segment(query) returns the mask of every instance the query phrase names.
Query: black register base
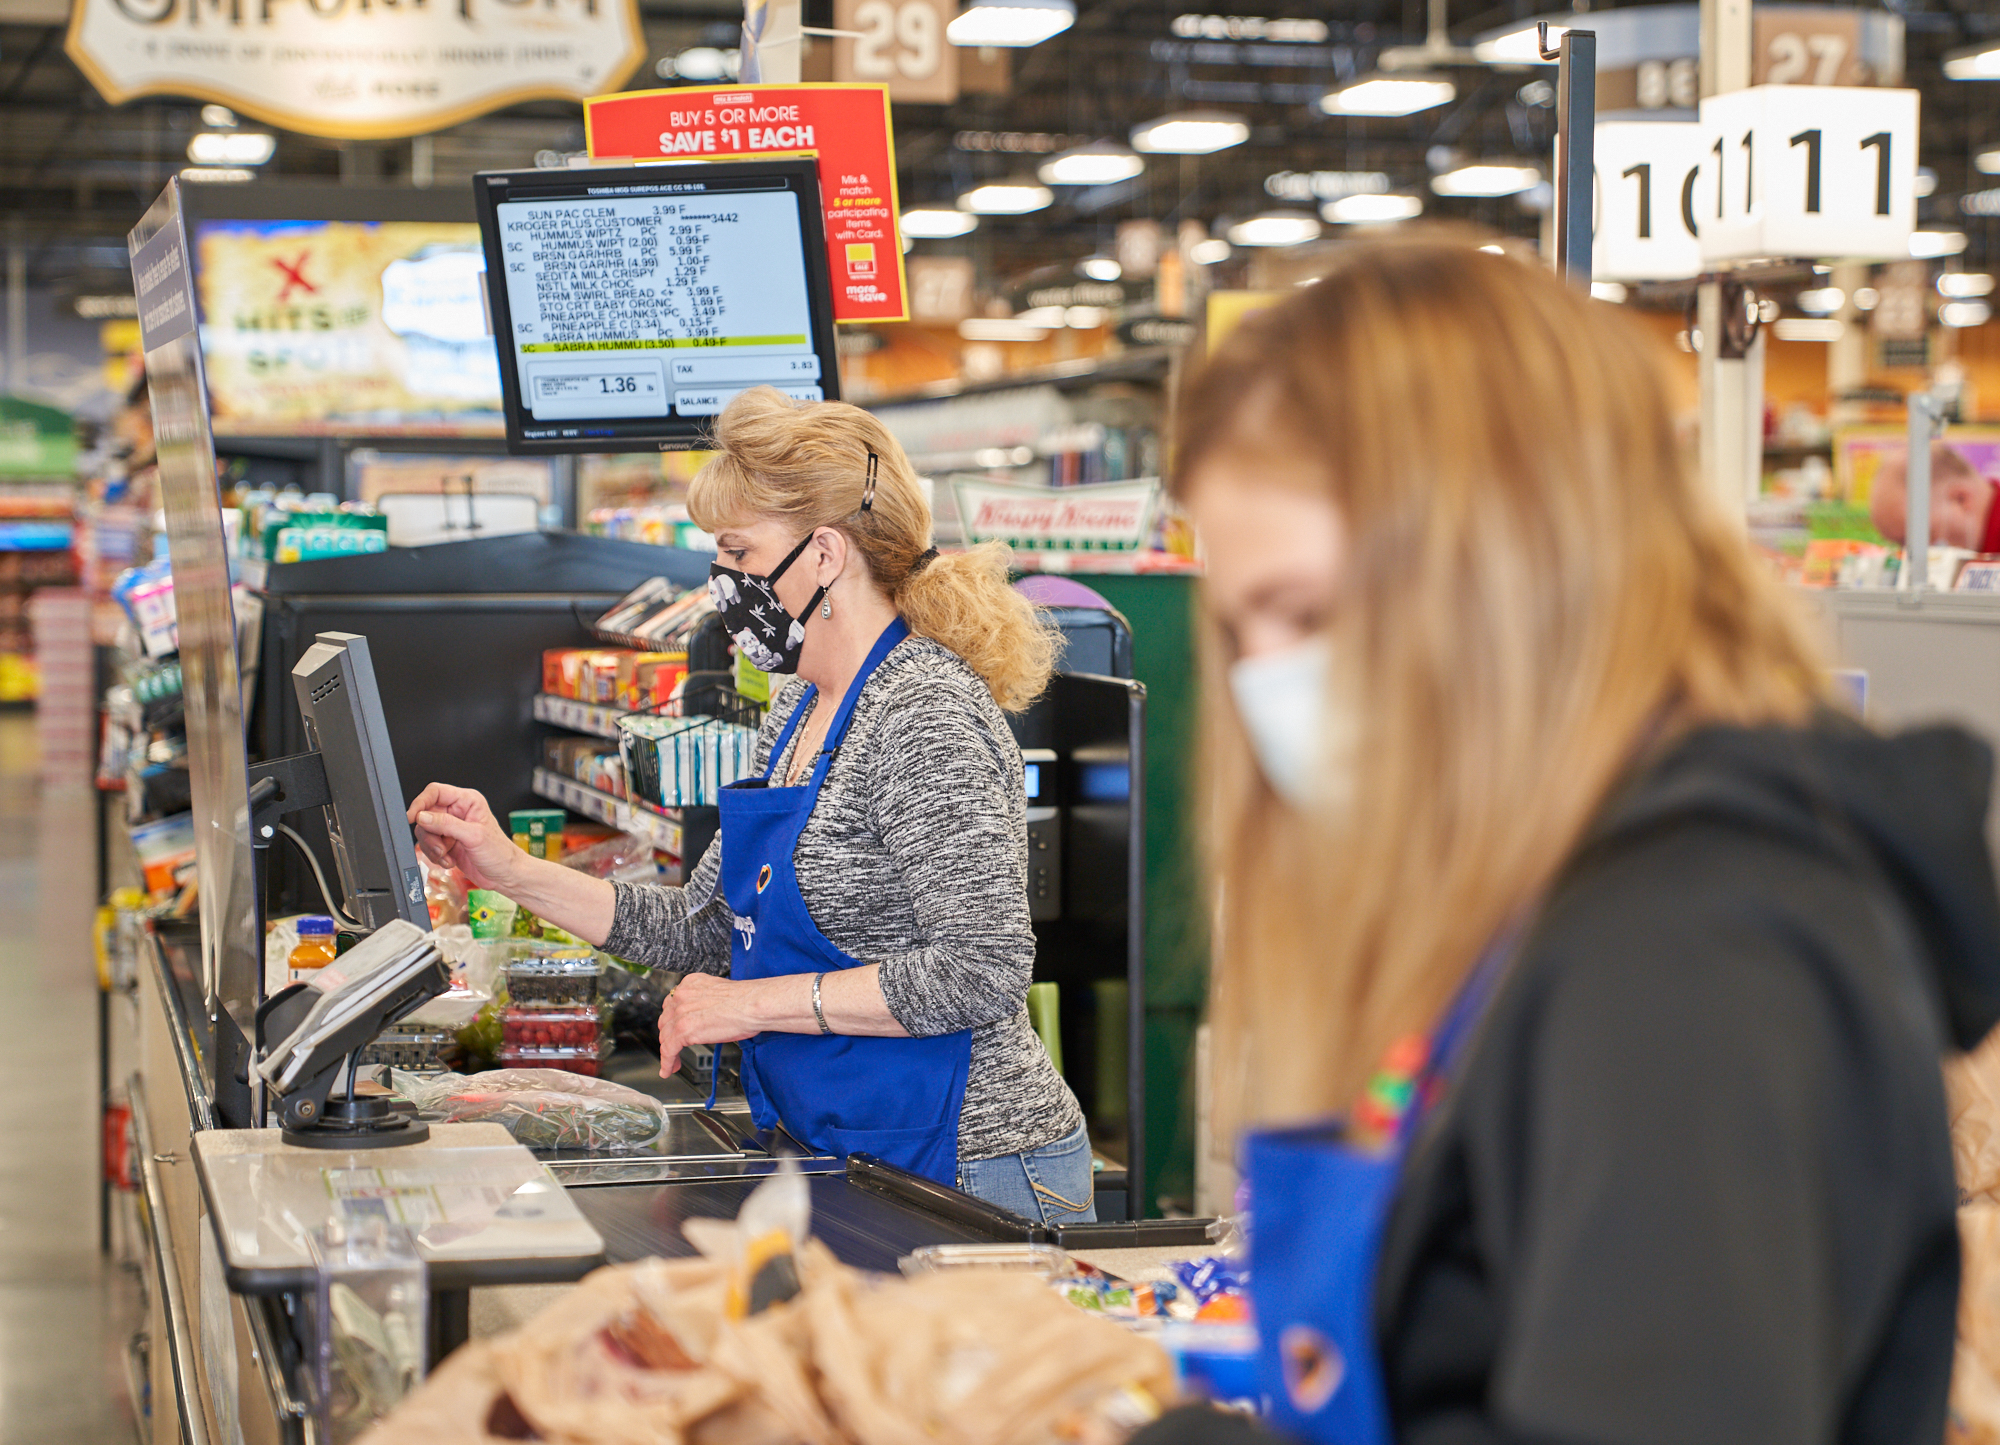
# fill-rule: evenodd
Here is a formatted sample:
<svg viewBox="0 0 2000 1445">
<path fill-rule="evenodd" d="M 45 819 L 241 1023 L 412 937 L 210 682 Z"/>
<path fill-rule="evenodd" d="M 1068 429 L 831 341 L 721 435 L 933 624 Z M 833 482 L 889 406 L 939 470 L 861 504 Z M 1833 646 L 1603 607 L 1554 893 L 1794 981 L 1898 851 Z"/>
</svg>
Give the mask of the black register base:
<svg viewBox="0 0 2000 1445">
<path fill-rule="evenodd" d="M 272 1172 L 242 1166 L 244 1158 L 315 1154 L 268 1142 L 265 1131 L 217 1130 L 206 1067 L 214 1056 L 198 972 L 199 943 L 192 925 L 156 927 L 138 973 L 139 1067 L 129 1082 L 147 1244 L 153 1440 L 220 1445 L 227 1440 L 305 1442 L 310 1432 L 301 1347 L 311 1300 L 310 1273 L 271 1256 L 269 1270 L 247 1266 L 248 1241 L 230 1223 L 254 1211 L 256 1191 L 276 1188 Z M 442 1354 L 468 1336 L 470 1291 L 484 1286 L 578 1278 L 599 1263 L 690 1254 L 679 1225 L 690 1217 L 733 1218 L 747 1195 L 774 1170 L 789 1141 L 756 1131 L 739 1104 L 708 1111 L 686 1086 L 672 1079 L 660 1085 L 675 1116 L 666 1153 L 640 1158 L 567 1153 L 542 1159 L 600 1246 L 544 1250 L 538 1257 L 433 1260 L 433 1352 Z M 922 1245 L 1063 1237 L 978 1200 L 858 1156 L 801 1158 L 812 1190 L 813 1232 L 839 1259 L 858 1268 L 893 1272 L 899 1258 Z M 1129 1226 L 1096 1226 L 1099 1247 L 1118 1245 Z M 506 1142 L 483 1137 L 462 1142 L 488 1146 Z M 390 1152 L 409 1158 L 424 1146 Z"/>
</svg>

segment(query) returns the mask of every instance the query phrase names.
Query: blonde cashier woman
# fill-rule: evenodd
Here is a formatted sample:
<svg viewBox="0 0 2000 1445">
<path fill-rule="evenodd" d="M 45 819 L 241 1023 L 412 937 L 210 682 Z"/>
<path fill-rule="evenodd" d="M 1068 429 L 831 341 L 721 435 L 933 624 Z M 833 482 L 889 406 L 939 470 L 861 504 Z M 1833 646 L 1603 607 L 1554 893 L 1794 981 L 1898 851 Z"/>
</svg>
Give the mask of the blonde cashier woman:
<svg viewBox="0 0 2000 1445">
<path fill-rule="evenodd" d="M 755 748 L 754 779 L 723 790 L 720 833 L 683 889 L 616 885 L 531 858 L 511 845 L 478 793 L 433 783 L 410 810 L 425 851 L 616 955 L 687 975 L 665 1002 L 660 1025 L 663 1070 L 672 1072 L 684 1045 L 742 1041 L 744 1086 L 756 1119 L 828 1154 L 868 1153 L 1047 1223 L 1094 1219 L 1091 1153 L 1079 1107 L 1029 1024 L 1025 1003 L 1035 949 L 1027 902 L 1024 770 L 1002 710 L 1023 708 L 1045 687 L 1054 641 L 1028 603 L 1009 588 L 1004 547 L 945 557 L 930 547 L 931 513 L 902 449 L 873 417 L 848 404 L 795 402 L 762 387 L 739 396 L 718 419 L 715 456 L 690 486 L 690 515 L 718 539 L 710 591 L 737 644 L 760 668 L 794 675 L 777 695 Z"/>
<path fill-rule="evenodd" d="M 1911 1445 L 1943 1439 L 1958 1279 L 1955 1191 L 1938 1062 L 2000 1016 L 2000 907 L 1982 827 L 1992 763 L 1986 747 L 1949 728 L 1884 738 L 1827 709 L 1822 665 L 1784 594 L 1684 462 L 1652 342 L 1614 308 L 1471 239 L 1436 234 L 1346 246 L 1331 272 L 1231 335 L 1183 399 L 1177 486 L 1204 540 L 1214 652 L 1212 757 L 1223 909 L 1213 1007 L 1219 1090 L 1247 1167 L 1252 1297 L 1272 1430 L 1338 1445 Z M 1156 1422 L 1153 1441 L 1242 1439 L 1254 1428 L 1212 1413 Z"/>
</svg>

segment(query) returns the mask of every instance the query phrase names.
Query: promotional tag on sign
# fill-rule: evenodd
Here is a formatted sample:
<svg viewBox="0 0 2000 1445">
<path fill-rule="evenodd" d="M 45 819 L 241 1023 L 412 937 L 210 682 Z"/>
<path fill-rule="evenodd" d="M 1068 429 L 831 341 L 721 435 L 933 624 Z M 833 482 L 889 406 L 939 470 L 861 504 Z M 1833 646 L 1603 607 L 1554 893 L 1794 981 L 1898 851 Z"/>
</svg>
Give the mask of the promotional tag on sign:
<svg viewBox="0 0 2000 1445">
<path fill-rule="evenodd" d="M 1918 122 L 1918 92 L 1868 87 L 1765 85 L 1705 98 L 1700 102 L 1701 172 L 1694 189 L 1703 262 L 1771 257 L 1814 257 L 1883 260 L 1907 258 L 1915 225 Z"/>
<path fill-rule="evenodd" d="M 883 84 L 809 84 L 665 89 L 605 96 L 584 102 L 587 145 L 592 160 L 736 160 L 803 155 L 815 157 L 820 177 L 835 320 L 854 322 L 888 322 L 908 319 L 888 90 Z"/>
</svg>

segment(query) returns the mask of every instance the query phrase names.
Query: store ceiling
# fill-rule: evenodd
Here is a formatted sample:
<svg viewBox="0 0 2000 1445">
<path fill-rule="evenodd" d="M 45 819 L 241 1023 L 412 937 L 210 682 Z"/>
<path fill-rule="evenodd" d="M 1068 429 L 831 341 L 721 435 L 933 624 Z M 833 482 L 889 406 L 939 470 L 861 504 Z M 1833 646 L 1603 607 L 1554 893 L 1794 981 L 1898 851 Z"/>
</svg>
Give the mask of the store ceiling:
<svg viewBox="0 0 2000 1445">
<path fill-rule="evenodd" d="M 1230 12 L 1230 7 L 1163 0 L 1080 0 L 1076 27 L 1046 44 L 1014 53 L 1010 93 L 965 96 L 951 106 L 898 106 L 896 117 L 904 205 L 947 204 L 972 183 L 1029 174 L 1040 156 L 976 148 L 993 132 L 1123 140 L 1133 125 L 1179 108 L 1227 107 L 1252 123 L 1248 143 L 1208 157 L 1153 157 L 1141 178 L 1107 188 L 1059 191 L 1056 205 L 1025 217 L 987 217 L 973 234 L 955 241 L 921 243 L 929 252 L 970 254 L 995 284 L 1103 249 L 1121 220 L 1241 217 L 1274 204 L 1264 181 L 1277 171 L 1386 171 L 1393 187 L 1421 189 L 1438 146 L 1480 157 L 1546 158 L 1554 125 L 1541 70 L 1462 69 L 1454 103 L 1401 120 L 1325 117 L 1309 102 L 1337 82 L 1371 67 L 1382 48 L 1423 40 L 1423 5 L 1416 0 L 1246 7 L 1268 16 L 1324 20 L 1324 43 L 1284 45 L 1176 39 L 1171 22 L 1184 10 Z M 130 286 L 121 260 L 125 232 L 183 159 L 188 136 L 202 127 L 196 102 L 162 100 L 107 106 L 62 52 L 61 0 L 0 0 L 0 239 L 27 245 L 31 283 L 82 293 Z M 2000 83 L 1945 81 L 1940 62 L 1946 51 L 2000 34 L 2000 9 L 1985 0 L 1930 0 L 1892 7 L 1907 21 L 1907 82 L 1923 91 L 1923 160 L 1940 178 L 1925 215 L 1971 235 L 1970 264 L 2000 264 L 2000 223 L 1959 216 L 1959 195 L 2000 184 L 1972 168 L 1973 155 L 2000 146 Z M 534 165 L 537 152 L 581 149 L 578 107 L 554 102 L 524 105 L 442 132 L 433 139 L 435 185 L 461 184 L 476 170 Z M 284 134 L 268 173 L 288 179 L 398 179 L 410 173 L 409 142 L 345 143 Z M 716 0 L 642 0 L 649 54 L 655 61 L 696 45 L 731 46 L 741 7 Z M 1531 0 L 1455 0 L 1447 9 L 1454 42 L 1553 7 Z M 1528 236 L 1540 220 L 1514 199 L 1451 201 L 1428 197 L 1429 215 L 1459 217 Z M 832 0 L 808 0 L 808 24 L 830 24 Z M 631 84 L 658 86 L 649 66 Z"/>
</svg>

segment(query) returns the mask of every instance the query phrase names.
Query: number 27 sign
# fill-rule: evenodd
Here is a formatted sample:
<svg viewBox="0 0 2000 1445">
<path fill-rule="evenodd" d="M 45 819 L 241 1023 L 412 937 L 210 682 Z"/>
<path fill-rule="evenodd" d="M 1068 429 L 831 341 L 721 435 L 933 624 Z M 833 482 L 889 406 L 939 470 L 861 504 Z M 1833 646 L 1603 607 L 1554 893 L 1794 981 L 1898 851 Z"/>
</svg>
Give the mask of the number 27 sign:
<svg viewBox="0 0 2000 1445">
<path fill-rule="evenodd" d="M 1700 102 L 1700 170 L 1692 195 L 1703 262 L 1765 257 L 1906 259 L 1915 220 L 1918 112 L 1917 92 L 1882 88 L 1766 85 L 1706 98 Z"/>
</svg>

